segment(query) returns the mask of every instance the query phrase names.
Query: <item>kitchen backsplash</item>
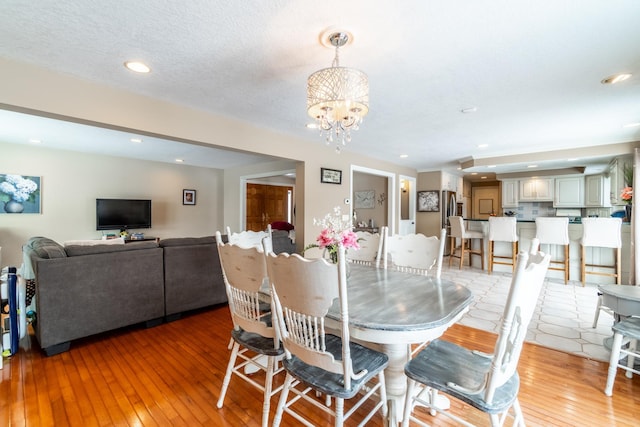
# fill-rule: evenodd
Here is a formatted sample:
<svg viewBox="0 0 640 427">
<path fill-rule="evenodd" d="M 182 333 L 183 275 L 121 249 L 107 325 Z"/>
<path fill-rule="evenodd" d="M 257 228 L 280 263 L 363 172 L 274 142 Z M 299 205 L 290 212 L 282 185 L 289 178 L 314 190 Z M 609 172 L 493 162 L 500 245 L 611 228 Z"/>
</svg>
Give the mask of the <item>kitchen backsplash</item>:
<svg viewBox="0 0 640 427">
<path fill-rule="evenodd" d="M 540 216 L 545 217 L 552 216 L 556 216 L 556 208 L 553 207 L 553 202 L 520 202 L 517 208 L 504 209 L 505 214 L 510 211 L 516 213 L 516 218 L 519 220 L 535 220 L 535 218 Z M 581 211 L 581 216 L 595 216 L 606 217 L 610 216 L 612 212 L 611 208 L 584 208 L 582 209 L 577 209 Z"/>
</svg>

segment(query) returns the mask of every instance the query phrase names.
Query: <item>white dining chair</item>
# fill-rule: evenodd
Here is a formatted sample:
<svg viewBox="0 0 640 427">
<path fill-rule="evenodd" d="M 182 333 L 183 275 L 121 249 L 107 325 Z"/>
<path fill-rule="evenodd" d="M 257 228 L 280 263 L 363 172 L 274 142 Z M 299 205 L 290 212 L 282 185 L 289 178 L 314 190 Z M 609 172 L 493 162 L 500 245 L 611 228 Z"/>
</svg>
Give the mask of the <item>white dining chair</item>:
<svg viewBox="0 0 640 427">
<path fill-rule="evenodd" d="M 608 372 L 604 393 L 608 396 L 612 396 L 614 383 L 618 368 L 624 369 L 626 378 L 632 378 L 633 374 L 640 375 L 640 370 L 636 369 L 634 363 L 636 359 L 640 359 L 640 350 L 637 346 L 637 343 L 640 338 L 640 317 L 628 317 L 614 324 L 612 328 L 614 333 L 610 356 Z"/>
<path fill-rule="evenodd" d="M 466 253 L 468 256 L 470 267 L 472 263 L 471 257 L 474 255 L 480 256 L 481 270 L 484 270 L 484 234 L 480 231 L 473 231 L 467 230 L 464 223 L 464 219 L 460 216 L 449 216 L 449 222 L 451 227 L 450 234 L 450 249 L 449 266 L 451 266 L 452 258 L 460 258 L 459 268 L 461 270 Z M 479 249 L 476 250 L 472 249 L 472 240 L 479 240 Z M 457 246 L 456 243 L 456 239 L 460 239 L 459 255 L 456 255 Z"/>
<path fill-rule="evenodd" d="M 532 254 L 519 252 L 515 269 L 502 318 L 502 325 L 492 355 L 471 350 L 441 339 L 437 339 L 429 343 L 426 348 L 413 357 L 405 366 L 405 373 L 408 379 L 402 427 L 408 427 L 410 419 L 423 426 L 429 426 L 412 412 L 416 403 L 425 406 L 436 413 L 442 414 L 466 425 L 472 425 L 461 418 L 438 406 L 436 396 L 440 392 L 457 399 L 489 415 L 491 427 L 502 426 L 511 409 L 513 413 L 514 425 L 524 426 L 523 415 L 518 401 L 519 379 L 517 367 L 527 328 L 533 314 L 540 291 L 549 265 L 550 256 L 542 253 Z M 418 385 L 427 386 L 426 393 L 415 393 Z"/>
<path fill-rule="evenodd" d="M 382 261 L 382 265 L 384 269 L 391 268 L 396 270 L 413 274 L 432 275 L 438 279 L 441 275 L 446 235 L 446 229 L 442 229 L 439 236 L 426 236 L 422 233 L 402 235 L 389 235 L 388 227 L 384 226 L 381 231 L 383 240 L 381 257 Z"/>
<path fill-rule="evenodd" d="M 622 222 L 621 218 L 582 218 L 583 233 L 581 241 L 581 277 L 582 285 L 585 286 L 587 274 L 614 277 L 616 284 L 621 284 L 621 248 L 622 244 L 621 235 L 621 228 Z M 612 248 L 614 255 L 613 264 L 597 263 L 595 260 L 587 264 L 586 247 Z"/>
<path fill-rule="evenodd" d="M 570 241 L 568 231 L 569 220 L 568 217 L 538 217 L 535 219 L 536 229 L 536 237 L 539 241 L 541 245 L 549 246 L 548 253 L 551 253 L 550 245 L 556 245 L 562 247 L 564 253 L 560 259 L 551 259 L 549 270 L 562 271 L 565 284 L 569 282 L 570 264 L 570 250 L 569 252 Z"/>
<path fill-rule="evenodd" d="M 381 248 L 383 241 L 379 233 L 372 233 L 365 231 L 359 231 L 355 232 L 360 249 L 356 250 L 348 250 L 345 255 L 348 262 L 355 264 L 370 266 L 375 267 L 379 266 L 380 261 L 377 255 L 381 252 Z"/>
<path fill-rule="evenodd" d="M 488 265 L 488 274 L 492 274 L 495 264 L 504 265 L 512 266 L 512 272 L 515 272 L 516 264 L 516 259 L 518 252 L 518 244 L 517 225 L 515 217 L 495 217 L 491 216 L 488 221 L 489 225 Z M 505 254 L 497 255 L 495 249 L 495 242 L 500 242 L 511 243 L 510 254 Z"/>
<path fill-rule="evenodd" d="M 232 234 L 230 227 L 226 226 L 226 230 L 228 243 L 247 248 L 252 247 L 262 248 L 263 243 L 262 242 L 264 238 L 271 238 L 272 231 L 269 224 L 266 231 L 259 231 L 245 230 L 238 232 L 233 232 Z"/>
<path fill-rule="evenodd" d="M 218 251 L 229 303 L 229 308 L 234 326 L 231 333 L 233 343 L 230 357 L 217 404 L 218 409 L 223 407 L 226 393 L 233 375 L 237 376 L 263 392 L 262 427 L 267 427 L 268 425 L 271 398 L 281 390 L 282 386 L 273 388 L 273 378 L 284 370 L 277 362 L 285 355 L 276 329 L 273 325 L 271 305 L 265 303 L 260 295 L 260 289 L 267 277 L 266 261 L 263 250 L 258 247 L 245 248 L 234 244 L 223 243 L 221 233 L 217 232 Z M 246 367 L 253 367 L 252 373 L 258 370 L 264 371 L 264 382 L 260 383 L 254 375 L 249 376 Z"/>
<path fill-rule="evenodd" d="M 278 427 L 285 412 L 306 425 L 313 425 L 305 416 L 310 410 L 296 411 L 299 404 L 309 403 L 319 410 L 329 414 L 334 418 L 333 426 L 340 426 L 366 402 L 372 400 L 367 408 L 368 412 L 359 425 L 364 425 L 379 411 L 386 417 L 387 409 L 384 370 L 388 363 L 388 355 L 350 341 L 348 302 L 346 284 L 346 261 L 343 247 L 338 248 L 338 265 L 322 259 L 309 260 L 296 254 L 268 254 L 267 259 L 268 271 L 271 282 L 273 304 L 276 308 L 285 354 L 283 365 L 287 374 L 272 425 Z M 336 335 L 329 333 L 325 326 L 325 318 L 335 299 L 340 303 L 340 334 Z M 353 407 L 345 413 L 344 402 L 348 399 L 357 399 Z M 333 408 L 329 406 L 326 397 L 332 397 L 336 404 Z M 319 397 L 316 393 L 320 393 L 324 398 Z"/>
</svg>

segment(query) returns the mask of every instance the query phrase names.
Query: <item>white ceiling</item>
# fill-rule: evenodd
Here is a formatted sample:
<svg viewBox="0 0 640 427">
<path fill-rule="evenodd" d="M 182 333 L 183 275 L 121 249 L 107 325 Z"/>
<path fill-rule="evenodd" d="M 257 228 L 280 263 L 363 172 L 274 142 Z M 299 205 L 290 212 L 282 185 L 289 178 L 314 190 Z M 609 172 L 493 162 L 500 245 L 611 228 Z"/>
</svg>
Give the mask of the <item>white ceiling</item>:
<svg viewBox="0 0 640 427">
<path fill-rule="evenodd" d="M 453 1 L 409 0 L 397 2 L 365 0 L 311 2 L 286 0 L 227 2 L 208 0 L 173 1 L 155 0 L 92 2 L 81 0 L 5 0 L 0 3 L 0 57 L 36 65 L 130 91 L 243 120 L 322 144 L 317 132 L 306 129 L 306 77 L 314 71 L 330 66 L 335 52 L 320 45 L 318 37 L 327 27 L 338 26 L 354 32 L 354 42 L 340 51 L 341 65 L 365 70 L 370 80 L 370 112 L 346 149 L 412 167 L 418 170 L 453 169 L 463 160 L 491 158 L 498 166 L 491 172 L 502 173 L 526 169 L 526 163 L 511 161 L 509 167 L 500 165 L 502 156 L 579 148 L 572 166 L 606 163 L 608 156 L 585 148 L 640 140 L 640 127 L 622 127 L 625 123 L 640 122 L 640 1 L 636 0 L 499 0 Z M 195 155 L 201 165 L 221 168 L 260 161 L 260 157 L 230 153 L 219 164 L 221 154 L 206 148 L 155 139 L 136 147 L 110 130 L 40 119 L 0 111 L 0 139 L 7 142 L 24 143 L 30 138 L 42 139 L 42 145 L 165 161 Z M 121 66 L 129 59 L 143 60 L 153 69 L 149 75 L 136 75 Z M 538 161 L 540 168 L 566 167 L 566 152 Z M 616 85 L 601 85 L 602 78 L 621 72 L 634 73 L 631 79 Z M 465 114 L 460 110 L 476 106 L 477 112 Z M 486 165 L 468 170 L 486 171 Z"/>
</svg>

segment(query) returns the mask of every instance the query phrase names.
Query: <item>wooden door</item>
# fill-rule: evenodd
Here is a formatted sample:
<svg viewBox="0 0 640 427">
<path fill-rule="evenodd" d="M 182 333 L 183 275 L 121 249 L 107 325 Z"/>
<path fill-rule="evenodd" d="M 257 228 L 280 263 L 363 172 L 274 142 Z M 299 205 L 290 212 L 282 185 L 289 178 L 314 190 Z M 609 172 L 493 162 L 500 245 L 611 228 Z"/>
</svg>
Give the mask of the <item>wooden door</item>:
<svg viewBox="0 0 640 427">
<path fill-rule="evenodd" d="M 278 186 L 247 183 L 246 200 L 246 229 L 254 231 L 266 230 L 267 225 L 275 221 L 288 221 L 288 202 L 289 192 L 293 192 L 293 187 L 285 186 Z"/>
</svg>

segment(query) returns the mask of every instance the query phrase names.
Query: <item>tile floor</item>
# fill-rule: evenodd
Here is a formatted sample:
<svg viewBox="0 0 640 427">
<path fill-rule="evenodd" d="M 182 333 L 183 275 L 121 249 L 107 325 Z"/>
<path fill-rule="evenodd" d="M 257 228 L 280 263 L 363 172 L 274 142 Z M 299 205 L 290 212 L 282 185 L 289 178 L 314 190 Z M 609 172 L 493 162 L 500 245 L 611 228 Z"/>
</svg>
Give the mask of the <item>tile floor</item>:
<svg viewBox="0 0 640 427">
<path fill-rule="evenodd" d="M 597 302 L 597 285 L 589 282 L 583 288 L 580 281 L 570 281 L 566 286 L 561 279 L 546 278 L 525 340 L 547 347 L 602 361 L 609 361 L 609 351 L 603 345 L 603 340 L 612 336 L 613 317 L 605 312 L 601 312 L 597 328 L 593 329 L 592 324 Z M 474 293 L 474 300 L 468 313 L 461 319 L 460 324 L 479 329 L 498 333 L 499 323 L 512 277 L 510 273 L 494 273 L 490 275 L 475 268 L 465 266 L 460 271 L 455 263 L 449 269 L 448 256 L 444 259 L 442 277 L 464 285 Z"/>
</svg>

